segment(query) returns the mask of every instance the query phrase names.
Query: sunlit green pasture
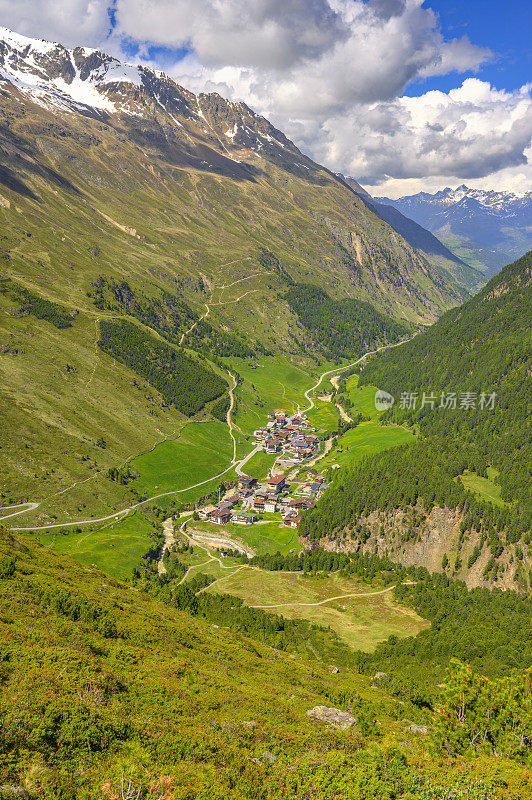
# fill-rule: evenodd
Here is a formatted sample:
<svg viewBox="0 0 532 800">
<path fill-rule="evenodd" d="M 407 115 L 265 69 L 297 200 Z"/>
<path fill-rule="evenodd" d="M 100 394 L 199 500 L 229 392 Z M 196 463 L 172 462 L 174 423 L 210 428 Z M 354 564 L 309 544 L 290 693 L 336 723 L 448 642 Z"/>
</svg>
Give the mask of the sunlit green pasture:
<svg viewBox="0 0 532 800">
<path fill-rule="evenodd" d="M 82 562 L 95 565 L 103 571 L 117 578 L 126 580 L 130 578 L 134 567 L 138 565 L 142 556 L 146 553 L 150 545 L 150 535 L 155 529 L 140 512 L 135 512 L 119 522 L 95 531 L 84 530 L 80 533 L 71 532 L 64 534 L 55 533 L 39 534 L 31 537 L 42 544 L 58 552 L 68 554 Z"/>
<path fill-rule="evenodd" d="M 342 578 L 337 574 L 315 577 L 307 577 L 300 573 L 274 572 L 252 569 L 244 569 L 212 586 L 208 591 L 229 593 L 240 597 L 250 606 L 275 606 L 265 610 L 291 618 L 304 618 L 321 625 L 329 626 L 354 648 L 370 651 L 381 641 L 393 634 L 402 637 L 414 635 L 427 625 L 413 610 L 394 602 L 391 591 L 383 591 L 381 587 Z M 345 597 L 318 605 L 303 605 L 318 603 L 328 598 L 358 593 L 360 597 Z"/>
</svg>

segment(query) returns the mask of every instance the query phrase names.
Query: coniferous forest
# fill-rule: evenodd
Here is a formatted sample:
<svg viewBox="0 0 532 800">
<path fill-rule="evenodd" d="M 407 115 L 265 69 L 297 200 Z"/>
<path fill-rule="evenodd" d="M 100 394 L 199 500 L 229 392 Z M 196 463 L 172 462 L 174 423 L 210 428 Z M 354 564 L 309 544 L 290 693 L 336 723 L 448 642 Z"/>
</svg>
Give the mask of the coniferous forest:
<svg viewBox="0 0 532 800">
<path fill-rule="evenodd" d="M 357 530 L 357 519 L 375 510 L 410 509 L 421 506 L 426 516 L 435 505 L 458 509 L 462 516 L 461 533 L 472 532 L 478 539 L 477 555 L 485 545 L 491 550 L 486 576 L 497 576 L 497 561 L 507 544 L 520 542 L 528 547 L 532 525 L 532 401 L 530 396 L 532 307 L 531 271 L 532 257 L 530 253 L 504 269 L 479 294 L 463 306 L 447 312 L 434 326 L 401 347 L 376 356 L 360 373 L 360 385 L 374 385 L 392 394 L 397 402 L 382 416 L 382 423 L 404 424 L 420 434 L 417 442 L 383 452 L 340 471 L 319 506 L 304 515 L 300 533 L 314 540 L 324 535 L 333 535 L 347 527 Z M 495 470 L 504 503 L 496 505 L 466 490 L 460 479 L 466 470 L 486 478 L 488 468 Z M 520 546 L 515 554 L 523 556 Z"/>
<path fill-rule="evenodd" d="M 160 393 L 165 403 L 173 405 L 186 416 L 191 416 L 201 410 L 206 403 L 219 397 L 227 388 L 227 382 L 198 362 L 188 357 L 185 353 L 159 341 L 127 320 L 113 322 L 104 320 L 100 324 L 100 348 L 129 367 Z"/>
<path fill-rule="evenodd" d="M 321 288 L 307 284 L 294 284 L 288 289 L 285 298 L 291 308 L 298 316 L 301 323 L 308 331 L 313 341 L 325 356 L 332 359 L 355 358 L 367 350 L 380 345 L 399 341 L 411 331 L 409 327 L 379 312 L 369 303 L 353 299 L 333 300 Z"/>
</svg>

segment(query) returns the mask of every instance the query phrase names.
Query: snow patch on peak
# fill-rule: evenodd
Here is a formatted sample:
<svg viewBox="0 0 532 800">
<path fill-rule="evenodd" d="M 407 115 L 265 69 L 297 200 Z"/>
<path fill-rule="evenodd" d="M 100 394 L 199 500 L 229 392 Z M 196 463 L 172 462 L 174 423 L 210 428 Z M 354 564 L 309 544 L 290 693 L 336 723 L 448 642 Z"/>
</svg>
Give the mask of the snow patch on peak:
<svg viewBox="0 0 532 800">
<path fill-rule="evenodd" d="M 6 43 L 15 49 L 20 50 L 25 50 L 29 47 L 34 52 L 45 55 L 62 46 L 60 44 L 39 39 L 31 38 L 18 34 L 5 27 L 0 27 L 0 40 Z"/>
</svg>

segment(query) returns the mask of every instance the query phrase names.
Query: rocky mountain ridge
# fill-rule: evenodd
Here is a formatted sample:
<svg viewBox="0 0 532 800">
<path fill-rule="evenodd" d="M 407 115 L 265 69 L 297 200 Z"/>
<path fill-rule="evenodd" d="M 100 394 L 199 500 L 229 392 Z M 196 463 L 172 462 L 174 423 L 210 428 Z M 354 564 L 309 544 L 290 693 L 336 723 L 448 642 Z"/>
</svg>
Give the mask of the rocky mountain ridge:
<svg viewBox="0 0 532 800">
<path fill-rule="evenodd" d="M 477 265 L 471 259 L 476 254 L 485 267 L 486 276 L 492 275 L 507 262 L 529 250 L 532 245 L 532 191 L 519 195 L 509 192 L 474 189 L 462 185 L 454 189 L 446 188 L 433 194 L 424 192 L 395 199 L 383 197 L 375 198 L 378 202 L 391 206 L 433 233 L 456 254 L 462 257 L 468 264 Z M 485 249 L 485 254 L 478 250 Z"/>
</svg>

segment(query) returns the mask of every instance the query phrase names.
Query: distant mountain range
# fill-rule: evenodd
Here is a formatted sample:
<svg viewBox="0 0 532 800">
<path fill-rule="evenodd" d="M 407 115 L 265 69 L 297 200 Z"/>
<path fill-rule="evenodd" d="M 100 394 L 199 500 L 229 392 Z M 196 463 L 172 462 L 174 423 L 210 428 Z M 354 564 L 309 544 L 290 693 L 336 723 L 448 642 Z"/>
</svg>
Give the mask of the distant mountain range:
<svg viewBox="0 0 532 800">
<path fill-rule="evenodd" d="M 532 191 L 520 196 L 507 192 L 500 192 L 474 189 L 461 185 L 455 189 L 447 188 L 432 194 L 423 192 L 393 200 L 385 197 L 375 198 L 378 202 L 394 208 L 434 234 L 454 253 L 470 265 L 485 272 L 488 276 L 494 274 L 513 258 L 517 257 L 532 248 Z"/>
</svg>

